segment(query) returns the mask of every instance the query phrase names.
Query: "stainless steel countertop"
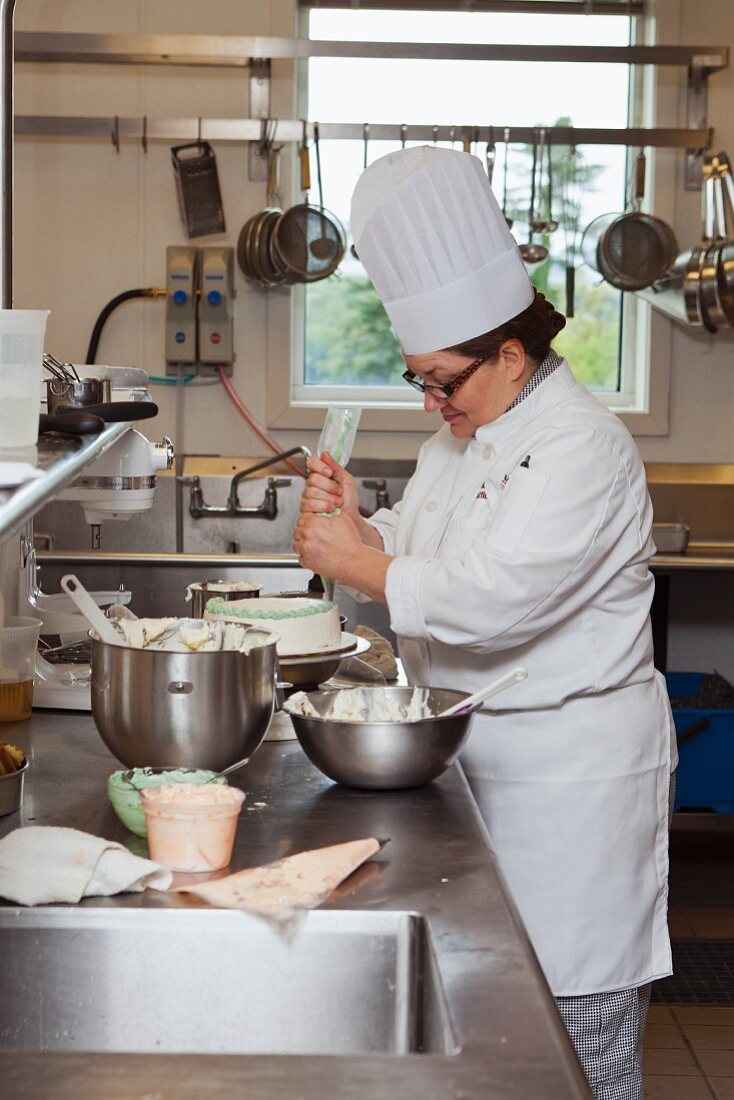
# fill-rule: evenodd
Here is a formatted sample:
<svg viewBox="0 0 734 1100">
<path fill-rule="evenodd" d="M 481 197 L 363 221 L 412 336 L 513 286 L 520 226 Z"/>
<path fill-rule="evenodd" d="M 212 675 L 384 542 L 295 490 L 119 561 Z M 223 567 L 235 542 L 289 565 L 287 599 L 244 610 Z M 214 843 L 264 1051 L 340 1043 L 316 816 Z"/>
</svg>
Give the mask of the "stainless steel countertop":
<svg viewBox="0 0 734 1100">
<path fill-rule="evenodd" d="M 76 1053 L 2 1053 L 2 1093 L 4 1098 L 74 1098 L 183 1100 L 187 1098 L 249 1096 L 262 1100 L 383 1097 L 391 1093 L 405 1100 L 455 1097 L 500 1100 L 574 1100 L 591 1096 L 525 933 L 506 890 L 483 825 L 474 808 L 461 770 L 455 766 L 430 786 L 411 791 L 375 793 L 345 789 L 331 783 L 311 765 L 296 742 L 265 742 L 248 767 L 230 778 L 248 794 L 239 825 L 232 870 L 260 864 L 299 851 L 366 836 L 390 837 L 390 845 L 351 879 L 352 891 L 327 903 L 328 908 L 415 911 L 427 918 L 460 1051 L 453 1055 L 434 1054 L 337 1056 L 80 1054 Z M 26 722 L 0 725 L 1 739 L 20 745 L 30 759 L 23 810 L 0 820 L 0 837 L 20 825 L 65 825 L 125 843 L 143 855 L 146 847 L 122 826 L 106 800 L 105 779 L 119 766 L 103 745 L 89 715 L 66 712 L 42 712 Z M 150 892 L 82 901 L 83 906 L 151 907 L 196 905 L 194 899 Z M 5 960 L 0 952 L 0 989 Z"/>
</svg>

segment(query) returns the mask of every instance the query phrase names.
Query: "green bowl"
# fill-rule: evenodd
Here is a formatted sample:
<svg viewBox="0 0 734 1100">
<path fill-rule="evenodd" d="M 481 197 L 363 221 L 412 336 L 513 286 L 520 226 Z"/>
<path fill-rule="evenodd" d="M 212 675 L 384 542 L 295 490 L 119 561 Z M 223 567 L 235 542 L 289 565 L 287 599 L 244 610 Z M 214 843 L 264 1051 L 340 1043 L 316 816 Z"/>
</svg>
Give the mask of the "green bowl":
<svg viewBox="0 0 734 1100">
<path fill-rule="evenodd" d="M 147 838 L 147 826 L 139 792 L 143 788 L 151 787 L 167 783 L 187 783 L 202 784 L 209 781 L 222 784 L 228 783 L 226 777 L 218 776 L 216 772 L 202 769 L 190 769 L 178 767 L 162 768 L 145 767 L 118 771 L 109 776 L 107 787 L 108 795 L 113 808 L 118 817 L 131 832 L 140 837 Z"/>
</svg>

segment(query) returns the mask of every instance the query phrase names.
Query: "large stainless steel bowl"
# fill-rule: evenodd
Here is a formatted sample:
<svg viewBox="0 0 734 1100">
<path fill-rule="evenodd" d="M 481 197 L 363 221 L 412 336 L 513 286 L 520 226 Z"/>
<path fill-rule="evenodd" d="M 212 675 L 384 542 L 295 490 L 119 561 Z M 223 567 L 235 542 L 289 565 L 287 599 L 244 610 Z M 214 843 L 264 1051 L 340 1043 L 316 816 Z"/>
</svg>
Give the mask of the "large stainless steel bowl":
<svg viewBox="0 0 734 1100">
<path fill-rule="evenodd" d="M 443 718 L 433 717 L 414 722 L 355 722 L 291 715 L 298 740 L 312 763 L 328 777 L 346 786 L 371 790 L 410 788 L 426 784 L 440 775 L 455 761 L 468 735 L 472 712 Z M 428 706 L 435 715 L 467 697 L 469 693 L 433 688 L 429 690 Z M 359 691 L 365 693 L 384 690 L 387 696 L 407 705 L 413 692 L 411 687 L 368 688 L 359 687 Z M 328 712 L 334 692 L 313 692 L 307 697 L 320 714 Z"/>
<path fill-rule="evenodd" d="M 252 647 L 247 654 L 230 651 L 195 653 L 178 653 L 135 649 L 103 643 L 92 634 L 92 671 L 91 694 L 93 718 L 103 741 L 116 758 L 127 767 L 154 767 L 179 766 L 219 770 L 252 756 L 265 737 L 274 710 L 275 640 Z"/>
</svg>

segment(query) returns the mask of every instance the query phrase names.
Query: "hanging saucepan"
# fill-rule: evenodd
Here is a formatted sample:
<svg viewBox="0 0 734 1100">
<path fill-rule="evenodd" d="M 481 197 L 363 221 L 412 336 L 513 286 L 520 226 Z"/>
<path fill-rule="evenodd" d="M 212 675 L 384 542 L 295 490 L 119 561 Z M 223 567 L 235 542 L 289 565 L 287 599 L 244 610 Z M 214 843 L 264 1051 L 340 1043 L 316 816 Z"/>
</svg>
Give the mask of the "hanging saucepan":
<svg viewBox="0 0 734 1100">
<path fill-rule="evenodd" d="M 346 233 L 339 220 L 324 207 L 319 144 L 318 124 L 314 124 L 314 147 L 316 155 L 319 206 L 308 203 L 310 181 L 309 151 L 306 143 L 304 123 L 304 137 L 300 151 L 302 203 L 292 207 L 280 216 L 273 227 L 270 245 L 272 259 L 283 274 L 296 282 L 309 283 L 323 279 L 333 274 L 343 259 L 346 248 Z"/>
<path fill-rule="evenodd" d="M 728 323 L 734 326 L 734 240 L 726 239 L 720 247 L 717 279 L 721 304 Z M 715 155 L 718 184 L 721 190 L 721 199 L 723 214 L 723 225 L 727 235 L 734 230 L 734 180 L 729 159 L 725 151 Z"/>
<path fill-rule="evenodd" d="M 703 166 L 702 207 L 702 244 L 681 253 L 668 273 L 642 292 L 642 297 L 664 313 L 691 327 L 704 328 L 710 332 L 716 332 L 720 317 L 725 316 L 721 293 L 717 300 L 718 278 L 721 268 L 719 253 L 721 243 L 715 239 L 723 230 L 720 223 L 722 211 L 717 195 L 715 182 L 717 173 L 711 157 L 706 156 Z"/>
<path fill-rule="evenodd" d="M 644 151 L 640 151 L 636 161 L 635 180 L 635 197 L 632 210 L 617 215 L 607 214 L 595 219 L 584 232 L 581 248 L 585 261 L 611 285 L 623 291 L 639 290 L 649 286 L 670 270 L 675 261 L 678 250 L 677 242 L 673 230 L 662 219 L 642 212 L 640 208 L 644 196 L 646 165 Z"/>
<path fill-rule="evenodd" d="M 237 247 L 237 258 L 239 266 L 248 279 L 264 287 L 269 287 L 284 281 L 282 274 L 270 265 L 267 250 L 268 235 L 274 222 L 282 212 L 279 188 L 279 157 L 283 146 L 274 146 L 276 121 L 271 131 L 268 120 L 264 125 L 263 148 L 263 156 L 267 156 L 268 168 L 266 206 L 247 221 L 240 232 Z"/>
<path fill-rule="evenodd" d="M 700 260 L 700 272 L 698 286 L 698 308 L 703 326 L 710 332 L 716 332 L 718 327 L 727 323 L 727 317 L 720 294 L 718 278 L 721 250 L 727 236 L 722 183 L 717 166 L 711 156 L 705 156 L 703 172 L 702 203 L 702 218 L 705 247 Z"/>
</svg>

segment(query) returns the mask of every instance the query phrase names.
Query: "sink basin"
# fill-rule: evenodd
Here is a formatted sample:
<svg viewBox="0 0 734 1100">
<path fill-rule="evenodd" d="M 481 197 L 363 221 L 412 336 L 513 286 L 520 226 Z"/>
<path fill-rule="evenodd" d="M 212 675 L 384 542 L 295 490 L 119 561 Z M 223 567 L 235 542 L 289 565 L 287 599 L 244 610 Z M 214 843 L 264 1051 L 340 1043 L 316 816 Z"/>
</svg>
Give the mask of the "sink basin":
<svg viewBox="0 0 734 1100">
<path fill-rule="evenodd" d="M 385 1054 L 454 1053 L 457 1049 L 425 918 L 411 912 L 313 911 L 287 936 L 257 918 L 240 912 L 199 909 L 141 909 L 114 907 L 0 909 L 0 938 L 3 944 L 3 995 L 0 999 L 0 1050 L 150 1053 L 325 1054 L 381 1053 Z"/>
</svg>

